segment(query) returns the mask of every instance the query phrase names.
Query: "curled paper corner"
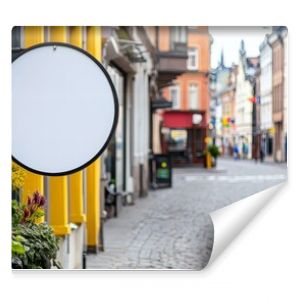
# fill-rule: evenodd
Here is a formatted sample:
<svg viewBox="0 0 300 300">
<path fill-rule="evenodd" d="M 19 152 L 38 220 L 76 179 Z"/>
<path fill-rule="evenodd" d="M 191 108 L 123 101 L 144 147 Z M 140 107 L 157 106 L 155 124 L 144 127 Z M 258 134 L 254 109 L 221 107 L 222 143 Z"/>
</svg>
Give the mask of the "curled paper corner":
<svg viewBox="0 0 300 300">
<path fill-rule="evenodd" d="M 273 197 L 281 188 L 285 185 L 286 181 L 277 185 L 255 194 L 240 200 L 232 204 L 225 207 L 212 212 L 209 215 L 213 224 L 214 232 L 214 238 L 212 251 L 208 262 L 206 268 L 210 266 L 213 262 L 234 239 L 246 226 L 253 218 Z"/>
</svg>

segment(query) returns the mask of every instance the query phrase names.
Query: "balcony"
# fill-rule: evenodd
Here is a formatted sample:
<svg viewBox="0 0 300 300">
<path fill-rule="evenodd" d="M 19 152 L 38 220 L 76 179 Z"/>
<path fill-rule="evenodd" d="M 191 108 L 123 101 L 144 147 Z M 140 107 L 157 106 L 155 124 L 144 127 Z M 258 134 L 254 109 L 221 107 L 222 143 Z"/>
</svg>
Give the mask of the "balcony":
<svg viewBox="0 0 300 300">
<path fill-rule="evenodd" d="M 182 43 L 177 42 L 173 43 L 170 51 L 163 52 L 159 51 L 157 54 L 157 59 L 158 81 L 158 85 L 160 89 L 164 87 L 170 85 L 175 78 L 180 75 L 187 71 L 187 43 Z"/>
</svg>

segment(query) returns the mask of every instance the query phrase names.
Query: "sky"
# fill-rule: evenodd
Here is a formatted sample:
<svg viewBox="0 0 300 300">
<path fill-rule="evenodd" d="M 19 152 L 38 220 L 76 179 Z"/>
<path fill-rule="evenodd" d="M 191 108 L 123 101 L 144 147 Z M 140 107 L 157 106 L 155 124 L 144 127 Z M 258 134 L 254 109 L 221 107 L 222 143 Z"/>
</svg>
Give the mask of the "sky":
<svg viewBox="0 0 300 300">
<path fill-rule="evenodd" d="M 238 62 L 240 45 L 242 38 L 245 43 L 246 56 L 259 56 L 259 46 L 263 41 L 266 34 L 271 32 L 271 27 L 229 27 L 225 26 L 223 27 L 209 27 L 209 31 L 213 39 L 213 43 L 211 47 L 211 67 L 213 68 L 217 67 L 222 49 L 223 49 L 224 53 L 224 62 L 226 66 L 230 66 L 234 63 L 237 64 Z"/>
</svg>

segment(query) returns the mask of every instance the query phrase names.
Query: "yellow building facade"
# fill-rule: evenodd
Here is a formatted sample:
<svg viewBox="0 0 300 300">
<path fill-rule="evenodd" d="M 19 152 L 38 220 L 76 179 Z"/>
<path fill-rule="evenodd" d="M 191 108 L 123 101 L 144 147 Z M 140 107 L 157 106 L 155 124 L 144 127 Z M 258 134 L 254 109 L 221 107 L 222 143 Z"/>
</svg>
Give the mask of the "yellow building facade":
<svg viewBox="0 0 300 300">
<path fill-rule="evenodd" d="M 96 253 L 102 246 L 99 239 L 101 210 L 100 203 L 100 181 L 101 159 L 99 158 L 85 169 L 68 176 L 42 176 L 26 171 L 25 181 L 22 190 L 22 201 L 26 201 L 28 196 L 37 191 L 46 196 L 47 200 L 47 217 L 46 221 L 51 225 L 56 235 L 62 237 L 62 252 L 59 256 L 61 260 L 62 265 L 67 268 L 82 267 L 82 253 L 74 253 L 79 250 L 82 252 L 86 249 L 91 252 Z M 36 26 L 25 26 L 20 29 L 22 48 L 28 48 L 37 44 L 48 42 L 59 42 L 68 43 L 85 50 L 95 57 L 99 61 L 101 61 L 102 55 L 102 41 L 101 28 L 97 26 L 84 27 L 80 26 L 54 26 L 50 27 Z M 81 233 L 81 238 L 71 236 L 79 229 Z M 72 262 L 68 256 L 73 257 L 77 257 L 77 262 Z M 80 239 L 80 247 L 76 244 Z"/>
</svg>

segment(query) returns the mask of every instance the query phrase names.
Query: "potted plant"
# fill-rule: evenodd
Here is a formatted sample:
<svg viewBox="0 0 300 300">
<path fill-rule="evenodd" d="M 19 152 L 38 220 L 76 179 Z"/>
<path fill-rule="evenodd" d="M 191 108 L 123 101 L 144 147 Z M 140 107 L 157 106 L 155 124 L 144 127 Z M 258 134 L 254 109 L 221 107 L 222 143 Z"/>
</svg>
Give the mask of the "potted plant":
<svg viewBox="0 0 300 300">
<path fill-rule="evenodd" d="M 209 146 L 208 144 L 208 148 L 207 151 L 209 152 L 213 159 L 213 166 L 215 167 L 217 163 L 217 158 L 220 154 L 220 150 L 219 150 L 218 146 L 217 146 L 214 144 L 210 144 Z"/>
<path fill-rule="evenodd" d="M 41 219 L 44 215 L 45 198 L 36 191 L 31 198 L 29 196 L 26 204 L 22 204 L 15 200 L 12 201 L 12 268 L 21 269 L 49 269 L 53 267 L 61 268 L 60 264 L 56 259 L 57 252 L 59 248 L 58 245 L 58 239 L 54 234 L 52 228 L 45 222 L 41 222 Z"/>
</svg>

